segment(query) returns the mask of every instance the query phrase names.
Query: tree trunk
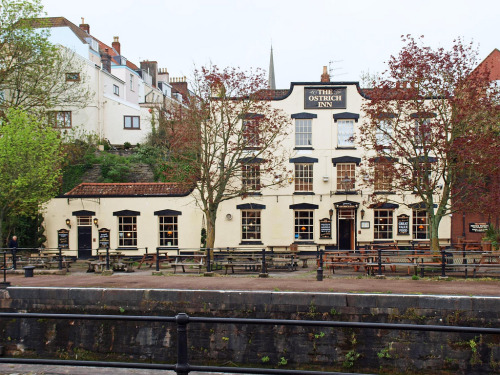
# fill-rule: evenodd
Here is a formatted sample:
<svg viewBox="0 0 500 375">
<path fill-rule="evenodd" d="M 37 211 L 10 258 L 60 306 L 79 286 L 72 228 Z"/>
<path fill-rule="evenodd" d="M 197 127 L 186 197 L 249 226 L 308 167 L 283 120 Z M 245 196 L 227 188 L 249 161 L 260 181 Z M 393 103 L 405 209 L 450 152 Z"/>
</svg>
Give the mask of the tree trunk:
<svg viewBox="0 0 500 375">
<path fill-rule="evenodd" d="M 205 214 L 207 222 L 207 230 L 206 247 L 212 249 L 214 248 L 215 241 L 216 227 L 216 221 L 217 209 L 211 208 L 207 210 L 206 209 Z M 213 251 L 210 252 L 211 256 L 211 260 L 213 260 Z"/>
<path fill-rule="evenodd" d="M 441 218 L 441 217 L 436 216 L 432 216 L 430 219 L 430 247 L 432 252 L 435 253 L 439 253 L 440 250 L 439 245 L 439 231 L 438 231 Z"/>
</svg>

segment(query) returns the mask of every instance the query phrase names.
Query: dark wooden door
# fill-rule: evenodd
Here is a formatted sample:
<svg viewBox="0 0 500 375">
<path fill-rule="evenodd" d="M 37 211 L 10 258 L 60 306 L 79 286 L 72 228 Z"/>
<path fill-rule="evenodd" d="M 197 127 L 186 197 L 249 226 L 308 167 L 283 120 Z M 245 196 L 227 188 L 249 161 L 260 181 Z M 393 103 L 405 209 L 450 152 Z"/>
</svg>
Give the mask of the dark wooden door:
<svg viewBox="0 0 500 375">
<path fill-rule="evenodd" d="M 338 245 L 340 250 L 352 250 L 352 224 L 353 220 L 351 219 L 340 219 L 339 222 L 338 232 L 339 240 Z"/>
<path fill-rule="evenodd" d="M 78 226 L 78 258 L 85 259 L 91 257 L 92 245 L 92 226 Z"/>
</svg>

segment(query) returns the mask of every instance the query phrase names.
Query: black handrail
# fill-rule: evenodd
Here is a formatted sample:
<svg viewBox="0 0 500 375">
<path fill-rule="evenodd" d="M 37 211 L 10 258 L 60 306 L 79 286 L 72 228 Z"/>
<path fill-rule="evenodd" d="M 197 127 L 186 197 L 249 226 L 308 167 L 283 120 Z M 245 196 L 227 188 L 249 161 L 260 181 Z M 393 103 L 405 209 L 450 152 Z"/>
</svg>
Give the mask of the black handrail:
<svg viewBox="0 0 500 375">
<path fill-rule="evenodd" d="M 24 313 L 0 312 L 0 318 L 16 318 L 42 319 L 97 320 L 163 322 L 177 323 L 177 361 L 175 365 L 164 364 L 117 362 L 66 360 L 11 358 L 0 357 L 0 363 L 44 364 L 68 366 L 87 366 L 117 368 L 129 368 L 174 370 L 181 375 L 187 375 L 192 371 L 241 373 L 246 374 L 302 374 L 306 375 L 335 374 L 340 375 L 345 373 L 335 372 L 250 368 L 243 368 L 189 365 L 188 354 L 187 330 L 190 323 L 244 324 L 267 325 L 303 326 L 312 327 L 336 327 L 370 329 L 385 329 L 411 331 L 427 331 L 484 334 L 500 334 L 500 328 L 429 325 L 382 323 L 360 322 L 290 320 L 272 319 L 230 318 L 190 317 L 184 313 L 180 313 L 173 317 L 155 316 L 72 314 Z"/>
</svg>

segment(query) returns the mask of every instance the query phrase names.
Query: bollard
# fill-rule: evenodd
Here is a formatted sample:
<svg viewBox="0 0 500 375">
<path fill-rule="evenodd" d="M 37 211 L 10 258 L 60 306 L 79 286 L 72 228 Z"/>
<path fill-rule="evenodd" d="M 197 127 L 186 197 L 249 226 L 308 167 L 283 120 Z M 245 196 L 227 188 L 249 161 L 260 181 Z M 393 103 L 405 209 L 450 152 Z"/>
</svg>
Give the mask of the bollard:
<svg viewBox="0 0 500 375">
<path fill-rule="evenodd" d="M 188 357 L 187 328 L 187 324 L 189 323 L 189 316 L 184 313 L 180 313 L 176 315 L 177 331 L 177 363 L 175 367 L 175 370 L 178 375 L 186 375 L 190 372 L 189 368 Z"/>
<path fill-rule="evenodd" d="M 267 271 L 266 257 L 266 253 L 265 249 L 262 249 L 261 271 L 259 277 L 266 277 L 268 276 Z"/>
<path fill-rule="evenodd" d="M 317 281 L 323 281 L 323 250 L 320 250 L 319 255 L 320 256 L 319 261 L 319 266 L 317 270 L 317 278 L 316 276 Z"/>
<path fill-rule="evenodd" d="M 25 272 L 25 277 L 33 277 L 34 273 L 35 266 L 27 266 L 23 267 L 23 268 Z"/>
</svg>

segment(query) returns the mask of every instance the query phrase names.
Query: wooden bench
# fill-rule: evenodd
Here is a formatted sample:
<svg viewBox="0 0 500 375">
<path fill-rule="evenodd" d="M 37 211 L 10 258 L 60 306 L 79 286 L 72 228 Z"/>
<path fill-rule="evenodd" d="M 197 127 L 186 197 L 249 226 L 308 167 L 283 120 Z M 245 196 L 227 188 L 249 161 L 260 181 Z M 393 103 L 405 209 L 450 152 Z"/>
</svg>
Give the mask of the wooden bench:
<svg viewBox="0 0 500 375">
<path fill-rule="evenodd" d="M 299 259 L 295 257 L 274 257 L 270 259 L 270 266 L 271 266 L 277 269 L 286 269 L 290 271 L 296 271 L 298 267 L 298 263 Z"/>
</svg>

